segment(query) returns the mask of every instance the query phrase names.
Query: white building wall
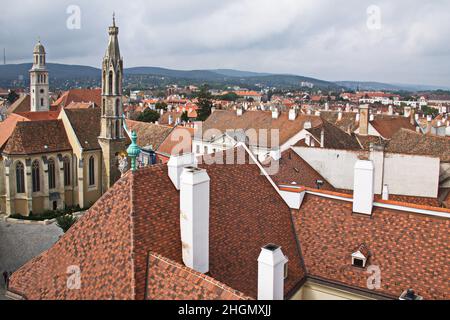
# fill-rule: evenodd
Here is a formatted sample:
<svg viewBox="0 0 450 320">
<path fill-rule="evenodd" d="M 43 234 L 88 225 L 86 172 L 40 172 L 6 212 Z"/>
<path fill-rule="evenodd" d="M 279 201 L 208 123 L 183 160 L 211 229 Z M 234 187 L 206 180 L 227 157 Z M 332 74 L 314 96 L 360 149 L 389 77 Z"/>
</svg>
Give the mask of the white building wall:
<svg viewBox="0 0 450 320">
<path fill-rule="evenodd" d="M 375 182 L 374 189 L 376 194 L 381 194 L 383 184 L 389 184 L 389 189 L 391 194 L 411 196 L 430 197 L 438 197 L 439 178 L 441 167 L 439 159 L 430 157 L 409 155 L 393 154 L 385 154 L 384 162 L 379 160 L 378 156 L 373 153 L 370 157 L 374 159 L 375 171 Z M 306 161 L 329 182 L 336 188 L 343 189 L 353 190 L 354 174 L 354 167 L 359 155 L 369 155 L 368 152 L 362 152 L 317 148 L 293 147 L 292 149 Z M 382 179 L 379 178 L 382 171 Z"/>
<path fill-rule="evenodd" d="M 398 194 L 410 196 L 437 197 L 438 195 L 440 164 L 440 160 L 436 158 L 396 154 L 385 154 L 384 184 L 389 185 L 389 192 L 392 194 Z"/>
</svg>

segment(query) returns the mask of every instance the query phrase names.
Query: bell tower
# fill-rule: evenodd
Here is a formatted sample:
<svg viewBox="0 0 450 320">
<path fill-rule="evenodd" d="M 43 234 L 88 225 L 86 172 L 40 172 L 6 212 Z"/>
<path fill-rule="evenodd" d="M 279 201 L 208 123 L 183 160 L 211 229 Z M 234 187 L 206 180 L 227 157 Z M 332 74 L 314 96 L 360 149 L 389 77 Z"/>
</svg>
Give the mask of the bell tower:
<svg viewBox="0 0 450 320">
<path fill-rule="evenodd" d="M 49 86 L 48 71 L 46 67 L 46 52 L 44 47 L 39 40 L 34 48 L 33 53 L 33 65 L 30 71 L 30 92 L 31 102 L 30 111 L 34 112 L 45 111 L 49 111 Z"/>
<path fill-rule="evenodd" d="M 126 150 L 126 141 L 123 129 L 122 81 L 123 77 L 123 60 L 120 53 L 118 38 L 119 29 L 116 25 L 115 18 L 113 14 L 113 23 L 109 30 L 109 41 L 102 65 L 102 95 L 101 118 L 101 131 L 99 139 L 99 143 L 102 149 L 103 158 L 102 187 L 102 191 L 106 192 L 121 176 L 118 166 L 118 155 Z"/>
</svg>

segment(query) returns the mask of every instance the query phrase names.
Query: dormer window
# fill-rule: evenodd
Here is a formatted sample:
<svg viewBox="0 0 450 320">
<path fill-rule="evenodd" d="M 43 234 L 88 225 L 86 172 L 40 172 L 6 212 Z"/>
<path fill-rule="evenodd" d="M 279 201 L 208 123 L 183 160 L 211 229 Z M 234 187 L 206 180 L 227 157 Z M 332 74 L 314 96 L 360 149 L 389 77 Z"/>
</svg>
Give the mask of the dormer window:
<svg viewBox="0 0 450 320">
<path fill-rule="evenodd" d="M 367 248 L 364 244 L 363 244 L 359 246 L 358 250 L 351 255 L 352 257 L 352 265 L 355 267 L 361 268 L 365 268 L 368 260 L 371 254 Z"/>
<path fill-rule="evenodd" d="M 423 300 L 423 297 L 420 296 L 416 294 L 414 290 L 410 289 L 409 289 L 405 291 L 404 291 L 400 297 L 399 300 L 407 300 L 411 301 L 418 300 Z"/>
</svg>

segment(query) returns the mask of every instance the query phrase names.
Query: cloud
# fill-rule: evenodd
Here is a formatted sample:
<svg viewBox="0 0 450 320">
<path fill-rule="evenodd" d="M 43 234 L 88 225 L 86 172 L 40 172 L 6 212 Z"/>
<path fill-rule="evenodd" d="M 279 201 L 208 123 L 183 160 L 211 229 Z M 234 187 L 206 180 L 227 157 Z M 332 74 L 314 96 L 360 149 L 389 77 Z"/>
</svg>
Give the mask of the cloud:
<svg viewBox="0 0 450 320">
<path fill-rule="evenodd" d="M 30 53 L 39 35 L 46 46 L 49 56 L 49 61 L 99 66 L 107 43 L 107 28 L 111 21 L 111 14 L 115 10 L 120 30 L 121 51 L 124 56 L 126 66 L 159 66 L 184 69 L 231 68 L 267 72 L 299 74 L 330 80 L 365 80 L 402 83 L 423 83 L 450 86 L 450 43 L 447 39 L 450 29 L 450 2 L 444 0 L 426 1 L 414 0 L 276 0 L 232 0 L 222 1 L 200 0 L 131 0 L 127 1 L 71 0 L 39 0 L 1 0 L 2 14 L 0 18 L 0 46 L 6 47 L 9 62 L 23 62 L 31 60 Z M 78 5 L 81 10 L 81 30 L 70 30 L 65 26 L 69 15 L 65 12 L 69 5 Z M 380 14 L 380 28 L 372 30 L 367 27 L 367 8 L 373 5 L 378 6 Z"/>
</svg>

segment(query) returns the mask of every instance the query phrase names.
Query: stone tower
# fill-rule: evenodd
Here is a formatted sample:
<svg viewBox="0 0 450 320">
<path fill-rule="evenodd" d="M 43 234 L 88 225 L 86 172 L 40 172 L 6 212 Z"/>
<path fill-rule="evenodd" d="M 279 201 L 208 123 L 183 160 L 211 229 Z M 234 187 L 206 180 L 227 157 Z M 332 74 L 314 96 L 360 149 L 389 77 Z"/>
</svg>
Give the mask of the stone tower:
<svg viewBox="0 0 450 320">
<path fill-rule="evenodd" d="M 102 191 L 106 192 L 121 176 L 118 166 L 118 154 L 126 152 L 126 141 L 122 124 L 123 120 L 122 89 L 123 67 L 123 60 L 120 55 L 118 37 L 119 29 L 115 23 L 115 19 L 113 16 L 113 24 L 109 29 L 109 41 L 102 65 L 102 90 L 101 123 L 101 131 L 99 139 L 99 143 L 102 149 L 103 162 L 102 171 Z"/>
<path fill-rule="evenodd" d="M 46 52 L 44 46 L 39 41 L 34 48 L 33 55 L 33 65 L 30 71 L 30 89 L 31 105 L 30 109 L 32 112 L 45 111 L 49 111 L 49 86 L 48 71 L 46 67 Z"/>
</svg>

